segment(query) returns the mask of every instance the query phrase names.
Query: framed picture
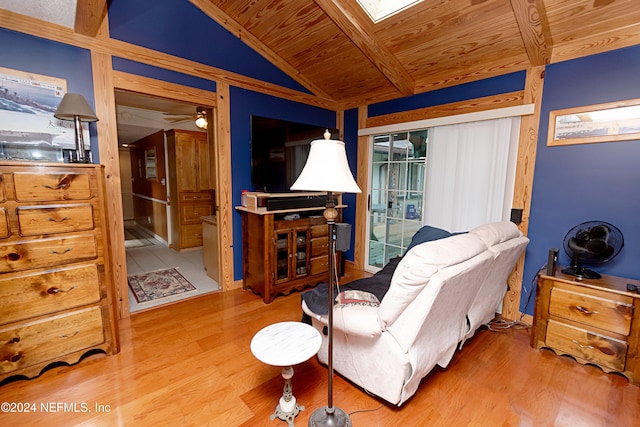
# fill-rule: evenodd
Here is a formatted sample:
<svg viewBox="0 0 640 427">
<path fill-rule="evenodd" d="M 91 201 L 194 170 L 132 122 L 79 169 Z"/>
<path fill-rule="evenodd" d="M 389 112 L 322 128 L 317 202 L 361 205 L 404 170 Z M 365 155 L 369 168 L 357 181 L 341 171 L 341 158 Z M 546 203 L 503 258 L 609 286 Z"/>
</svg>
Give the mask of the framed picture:
<svg viewBox="0 0 640 427">
<path fill-rule="evenodd" d="M 549 119 L 549 128 L 547 145 L 551 146 L 618 141 L 640 139 L 640 99 L 630 100 L 551 111 Z"/>
<path fill-rule="evenodd" d="M 43 153 L 55 151 L 61 154 L 63 149 L 75 150 L 75 135 L 74 122 L 55 119 L 54 114 L 67 89 L 66 80 L 58 78 L 29 73 L 0 67 L 0 141 L 1 157 L 9 159 L 36 159 L 34 153 Z M 83 135 L 86 146 L 90 140 L 88 125 L 83 123 Z"/>
</svg>

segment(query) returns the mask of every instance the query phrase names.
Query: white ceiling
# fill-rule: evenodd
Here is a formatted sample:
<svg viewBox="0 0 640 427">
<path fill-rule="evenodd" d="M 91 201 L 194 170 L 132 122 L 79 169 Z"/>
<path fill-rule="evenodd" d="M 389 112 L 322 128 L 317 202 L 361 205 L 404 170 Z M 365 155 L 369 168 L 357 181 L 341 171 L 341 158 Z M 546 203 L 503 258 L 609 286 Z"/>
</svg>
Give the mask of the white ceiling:
<svg viewBox="0 0 640 427">
<path fill-rule="evenodd" d="M 75 15 L 77 0 L 0 0 L 0 8 L 8 10 L 25 15 L 46 21 L 67 27 L 73 29 L 75 22 Z"/>
</svg>

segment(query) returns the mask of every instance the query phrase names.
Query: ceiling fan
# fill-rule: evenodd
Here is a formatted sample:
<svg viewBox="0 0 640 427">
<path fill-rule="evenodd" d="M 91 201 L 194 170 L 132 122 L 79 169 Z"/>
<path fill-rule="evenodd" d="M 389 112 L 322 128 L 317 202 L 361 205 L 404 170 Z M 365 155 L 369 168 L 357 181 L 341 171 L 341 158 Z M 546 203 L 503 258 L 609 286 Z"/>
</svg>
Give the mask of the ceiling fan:
<svg viewBox="0 0 640 427">
<path fill-rule="evenodd" d="M 195 114 L 181 114 L 163 113 L 165 120 L 172 124 L 188 122 L 190 121 L 195 122 L 195 125 L 200 128 L 205 129 L 207 128 L 206 110 L 204 107 L 198 106 L 196 110 Z"/>
</svg>

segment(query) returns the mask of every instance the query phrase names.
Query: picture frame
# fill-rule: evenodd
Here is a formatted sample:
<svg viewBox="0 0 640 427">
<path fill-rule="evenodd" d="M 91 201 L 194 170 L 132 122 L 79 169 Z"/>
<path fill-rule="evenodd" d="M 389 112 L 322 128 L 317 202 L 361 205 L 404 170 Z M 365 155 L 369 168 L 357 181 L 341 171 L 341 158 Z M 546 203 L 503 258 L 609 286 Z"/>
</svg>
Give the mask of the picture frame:
<svg viewBox="0 0 640 427">
<path fill-rule="evenodd" d="M 559 146 L 579 144 L 633 140 L 640 139 L 640 99 L 627 100 L 551 111 L 549 115 L 549 124 L 547 146 Z"/>
<path fill-rule="evenodd" d="M 57 119 L 53 116 L 67 90 L 67 83 L 65 79 L 0 67 L 0 158 L 12 160 L 32 160 L 45 159 L 61 161 L 63 150 L 76 150 L 74 122 Z M 86 147 L 90 140 L 89 127 L 83 122 L 83 134 Z"/>
</svg>

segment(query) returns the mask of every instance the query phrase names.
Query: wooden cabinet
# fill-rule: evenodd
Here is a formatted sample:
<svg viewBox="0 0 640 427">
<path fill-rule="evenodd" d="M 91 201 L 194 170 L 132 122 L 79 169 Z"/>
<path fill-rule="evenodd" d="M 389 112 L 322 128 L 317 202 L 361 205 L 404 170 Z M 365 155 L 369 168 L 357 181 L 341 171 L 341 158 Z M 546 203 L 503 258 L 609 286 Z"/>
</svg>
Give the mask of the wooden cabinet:
<svg viewBox="0 0 640 427">
<path fill-rule="evenodd" d="M 119 351 L 112 280 L 108 265 L 108 240 L 103 172 L 102 167 L 94 165 L 42 164 L 2 162 L 0 166 L 0 331 L 0 380 L 14 376 L 35 377 L 48 365 L 61 362 L 77 363 L 85 353 L 99 350 L 111 355 Z"/>
<path fill-rule="evenodd" d="M 323 281 L 328 283 L 328 227 L 322 213 L 325 208 L 271 212 L 256 212 L 243 208 L 238 208 L 242 215 L 243 245 L 243 286 L 262 296 L 265 303 L 270 303 L 278 294 L 288 294 L 294 290 L 300 290 Z M 295 212 L 299 215 L 299 219 L 284 219 Z"/>
<path fill-rule="evenodd" d="M 533 327 L 532 346 L 537 349 L 544 347 L 552 349 L 555 353 L 571 355 L 580 363 L 590 363 L 598 366 L 606 372 L 618 372 L 624 375 L 635 385 L 640 385 L 640 293 L 627 291 L 627 283 L 640 287 L 640 281 L 605 275 L 600 279 L 579 279 L 559 272 L 554 276 L 541 275 L 538 279 Z"/>
<path fill-rule="evenodd" d="M 172 130 L 166 132 L 169 157 L 169 178 L 171 217 L 171 245 L 176 250 L 202 246 L 203 241 L 201 216 L 209 216 L 214 214 L 214 199 L 210 150 L 206 133 L 180 130 Z"/>
</svg>

